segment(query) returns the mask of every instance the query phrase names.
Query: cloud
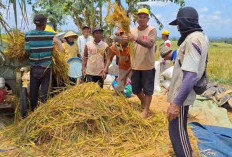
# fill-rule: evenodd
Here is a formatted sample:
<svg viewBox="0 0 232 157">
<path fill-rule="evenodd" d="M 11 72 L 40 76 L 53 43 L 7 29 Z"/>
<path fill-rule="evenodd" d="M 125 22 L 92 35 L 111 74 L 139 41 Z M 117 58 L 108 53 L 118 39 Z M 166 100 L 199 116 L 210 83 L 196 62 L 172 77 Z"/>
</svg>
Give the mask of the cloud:
<svg viewBox="0 0 232 157">
<path fill-rule="evenodd" d="M 141 5 L 145 5 L 143 4 L 148 5 L 152 7 L 157 6 L 159 7 L 163 7 L 171 4 L 171 2 L 167 1 L 169 2 L 155 1 L 148 1 L 146 2 L 139 2 L 136 4 Z"/>
<path fill-rule="evenodd" d="M 221 15 L 221 11 L 215 11 L 214 14 L 217 15 Z"/>
<path fill-rule="evenodd" d="M 208 8 L 206 7 L 200 9 L 200 13 L 203 13 L 208 12 Z"/>
</svg>

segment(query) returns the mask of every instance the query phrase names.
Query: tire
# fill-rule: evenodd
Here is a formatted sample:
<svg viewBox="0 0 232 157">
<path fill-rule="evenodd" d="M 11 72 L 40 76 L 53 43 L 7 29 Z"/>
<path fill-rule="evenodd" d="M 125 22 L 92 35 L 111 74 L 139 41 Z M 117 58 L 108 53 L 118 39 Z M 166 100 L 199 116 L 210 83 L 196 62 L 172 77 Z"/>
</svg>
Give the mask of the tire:
<svg viewBox="0 0 232 157">
<path fill-rule="evenodd" d="M 20 95 L 20 100 L 21 112 L 22 118 L 26 118 L 28 114 L 27 109 L 28 109 L 27 100 L 27 88 L 23 87 L 22 87 Z"/>
</svg>

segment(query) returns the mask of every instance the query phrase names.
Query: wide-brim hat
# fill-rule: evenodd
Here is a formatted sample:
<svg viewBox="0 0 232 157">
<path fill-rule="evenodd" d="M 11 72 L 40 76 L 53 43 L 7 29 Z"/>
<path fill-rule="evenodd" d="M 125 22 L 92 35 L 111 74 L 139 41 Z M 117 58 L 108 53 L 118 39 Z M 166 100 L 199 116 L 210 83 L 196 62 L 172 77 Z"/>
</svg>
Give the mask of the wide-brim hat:
<svg viewBox="0 0 232 157">
<path fill-rule="evenodd" d="M 79 36 L 77 34 L 72 31 L 67 32 L 64 36 L 64 38 L 70 37 L 73 36 L 77 38 Z"/>
</svg>

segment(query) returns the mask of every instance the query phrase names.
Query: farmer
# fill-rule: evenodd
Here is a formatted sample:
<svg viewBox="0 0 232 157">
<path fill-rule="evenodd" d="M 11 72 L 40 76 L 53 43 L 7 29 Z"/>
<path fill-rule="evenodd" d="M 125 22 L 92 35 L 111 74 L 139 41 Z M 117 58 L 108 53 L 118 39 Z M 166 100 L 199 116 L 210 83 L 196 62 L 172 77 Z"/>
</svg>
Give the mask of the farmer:
<svg viewBox="0 0 232 157">
<path fill-rule="evenodd" d="M 164 42 L 163 43 L 167 46 L 171 48 L 171 41 L 169 39 L 170 32 L 168 30 L 164 30 L 161 35 L 162 35 L 162 39 Z"/>
<path fill-rule="evenodd" d="M 83 28 L 82 26 L 82 32 L 83 36 L 82 34 L 79 38 L 78 36 L 78 41 L 77 41 L 80 53 L 80 54 L 83 58 L 84 54 L 84 51 L 86 44 L 88 41 L 92 41 L 93 39 L 93 38 L 90 34 L 90 28 L 88 26 L 84 26 Z"/>
<path fill-rule="evenodd" d="M 187 130 L 187 121 L 189 106 L 194 104 L 196 98 L 196 94 L 193 88 L 196 84 L 198 80 L 202 77 L 205 70 L 207 57 L 209 48 L 209 42 L 202 29 L 198 21 L 198 13 L 194 8 L 190 7 L 186 7 L 180 9 L 177 15 L 177 19 L 170 23 L 170 25 L 176 25 L 181 35 L 181 36 L 178 42 L 179 50 L 176 62 L 174 66 L 174 70 L 171 82 L 170 89 L 168 93 L 168 102 L 170 102 L 170 106 L 167 113 L 169 122 L 169 132 L 172 145 L 177 157 L 192 157 L 192 149 L 190 144 L 188 135 Z"/>
<path fill-rule="evenodd" d="M 153 49 L 156 39 L 157 32 L 156 31 L 155 27 L 151 26 L 148 26 L 149 16 L 149 10 L 145 8 L 143 8 L 138 11 L 138 16 L 137 21 L 139 26 L 135 28 L 131 29 L 131 34 L 129 34 L 129 40 L 134 42 L 135 51 L 134 54 L 131 54 L 131 58 L 132 76 L 131 78 L 132 84 L 133 93 L 137 95 L 141 102 L 143 109 L 143 113 L 142 111 L 141 115 L 143 118 L 147 118 L 148 116 L 150 106 L 154 89 L 154 85 L 155 71 L 154 66 L 155 58 L 155 54 Z"/>
<path fill-rule="evenodd" d="M 25 36 L 26 44 L 25 48 L 26 50 L 29 54 L 29 60 L 31 68 L 30 73 L 30 98 L 31 108 L 33 112 L 38 105 L 39 88 L 40 89 L 41 87 L 41 102 L 44 103 L 47 101 L 48 94 L 50 85 L 51 71 L 52 63 L 52 58 L 53 44 L 60 44 L 58 40 L 54 37 L 55 33 L 48 31 L 44 31 L 46 26 L 47 20 L 47 18 L 42 14 L 37 14 L 34 18 L 34 24 L 36 25 L 36 29 L 26 33 Z"/>
<path fill-rule="evenodd" d="M 161 47 L 166 46 L 170 48 L 171 48 L 171 41 L 169 39 L 170 32 L 168 30 L 164 30 L 161 35 L 162 35 L 162 37 L 163 43 L 159 46 Z M 170 60 L 166 60 L 160 56 L 160 64 L 161 62 L 160 67 L 160 73 L 164 72 L 164 71 L 170 67 Z"/>
<path fill-rule="evenodd" d="M 175 63 L 178 53 L 178 50 L 174 50 L 174 51 L 169 47 L 165 45 L 161 45 L 163 46 L 160 46 L 159 53 L 160 51 L 160 55 L 165 61 L 168 60 L 173 61 Z"/>
<path fill-rule="evenodd" d="M 75 42 L 78 37 L 79 36 L 75 33 L 71 31 L 70 31 L 66 33 L 64 37 L 65 41 L 66 42 L 62 43 L 63 48 L 65 53 L 65 56 L 68 61 L 69 58 L 76 57 L 80 57 L 79 51 L 77 43 L 75 43 Z"/>
<path fill-rule="evenodd" d="M 103 36 L 103 29 L 99 27 L 95 27 L 92 32 L 94 40 L 92 41 L 87 42 L 86 45 L 84 53 L 82 69 L 82 72 L 85 77 L 87 82 L 98 82 L 98 83 L 102 89 L 103 88 L 105 76 L 104 71 L 105 62 L 106 58 L 106 53 L 108 50 L 108 44 L 103 41 L 102 42 Z"/>
<path fill-rule="evenodd" d="M 108 49 L 108 56 L 104 72 L 105 74 L 105 76 L 108 72 L 109 66 L 111 63 L 115 55 L 119 57 L 119 71 L 118 82 L 118 86 L 115 88 L 118 93 L 124 93 L 124 91 L 126 84 L 127 78 L 130 78 L 131 72 L 130 53 L 130 49 L 128 45 L 128 42 L 121 37 L 123 37 L 125 36 L 123 31 L 119 29 L 116 34 L 117 38 L 116 39 L 117 42 Z"/>
</svg>

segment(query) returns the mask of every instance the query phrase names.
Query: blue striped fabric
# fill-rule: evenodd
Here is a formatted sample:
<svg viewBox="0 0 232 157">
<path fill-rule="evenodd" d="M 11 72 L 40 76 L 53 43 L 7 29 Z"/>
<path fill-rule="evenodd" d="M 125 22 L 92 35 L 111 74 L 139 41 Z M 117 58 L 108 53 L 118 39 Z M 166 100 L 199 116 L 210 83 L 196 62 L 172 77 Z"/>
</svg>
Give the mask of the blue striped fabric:
<svg viewBox="0 0 232 157">
<path fill-rule="evenodd" d="M 51 66 L 52 62 L 53 41 L 53 38 L 55 34 L 52 32 L 43 31 L 37 30 L 32 30 L 34 31 L 27 32 L 25 35 L 26 44 L 25 48 L 26 50 L 29 54 L 29 61 L 31 66 L 42 66 L 44 67 Z"/>
</svg>

